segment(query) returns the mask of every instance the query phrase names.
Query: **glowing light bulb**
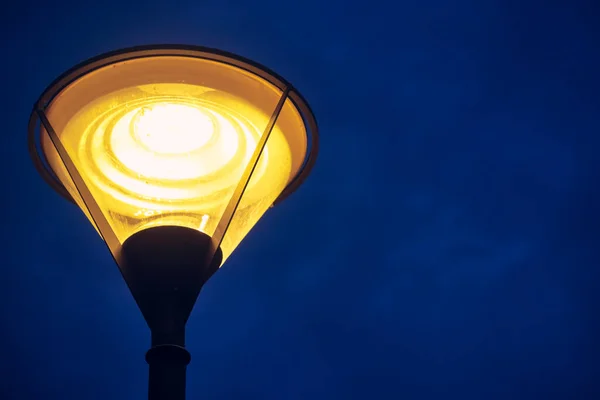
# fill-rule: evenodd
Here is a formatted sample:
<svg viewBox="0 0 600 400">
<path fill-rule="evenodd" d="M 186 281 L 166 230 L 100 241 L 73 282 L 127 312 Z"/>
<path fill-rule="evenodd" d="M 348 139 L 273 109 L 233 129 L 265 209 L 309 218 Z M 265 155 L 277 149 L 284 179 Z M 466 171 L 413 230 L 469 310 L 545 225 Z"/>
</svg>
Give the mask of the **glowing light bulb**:
<svg viewBox="0 0 600 400">
<path fill-rule="evenodd" d="M 135 139 L 149 150 L 159 154 L 182 154 L 192 152 L 200 148 L 209 141 L 214 131 L 214 125 L 210 117 L 199 108 L 184 104 L 168 103 L 159 103 L 155 105 L 143 107 L 133 118 Z"/>
<path fill-rule="evenodd" d="M 209 175 L 221 169 L 223 165 L 233 162 L 240 156 L 238 149 L 240 142 L 253 143 L 256 137 L 254 132 L 244 128 L 240 131 L 232 120 L 216 110 L 210 108 L 209 104 L 182 99 L 166 101 L 152 99 L 114 119 L 106 118 L 101 122 L 100 131 L 108 132 L 110 139 L 110 149 L 114 155 L 114 159 L 106 159 L 110 163 L 116 161 L 138 176 L 154 180 L 173 181 L 196 179 Z M 151 195 L 148 189 L 128 179 L 128 174 L 123 175 L 121 171 L 112 173 L 105 169 L 105 174 L 111 174 L 111 180 L 135 191 L 140 195 L 164 198 L 178 198 L 182 195 L 181 191 L 169 193 L 154 190 L 155 195 Z M 94 136 L 99 149 L 104 147 L 102 134 Z M 240 133 L 244 133 L 247 138 L 240 138 Z M 249 155 L 245 152 L 244 161 Z M 96 157 L 101 158 L 102 154 L 98 153 Z"/>
</svg>

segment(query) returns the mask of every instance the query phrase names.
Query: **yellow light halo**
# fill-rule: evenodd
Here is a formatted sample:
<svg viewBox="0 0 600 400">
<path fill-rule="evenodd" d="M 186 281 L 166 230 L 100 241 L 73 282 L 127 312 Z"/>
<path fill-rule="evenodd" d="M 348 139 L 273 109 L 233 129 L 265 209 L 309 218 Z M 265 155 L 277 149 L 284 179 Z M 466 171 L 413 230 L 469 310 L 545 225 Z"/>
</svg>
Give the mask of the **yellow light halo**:
<svg viewBox="0 0 600 400">
<path fill-rule="evenodd" d="M 90 177 L 94 185 L 118 201 L 134 207 L 121 209 L 121 213 L 134 216 L 144 209 L 152 210 L 156 213 L 210 208 L 212 202 L 223 203 L 222 195 L 234 186 L 249 160 L 261 134 L 260 129 L 243 115 L 237 115 L 234 109 L 199 98 L 150 96 L 115 107 L 99 115 L 87 128 L 80 143 L 77 155 L 81 163 L 82 174 Z M 71 129 L 76 129 L 102 103 L 119 94 L 110 94 L 107 99 L 101 98 L 81 110 L 66 126 L 64 134 L 68 135 Z M 255 174 L 259 176 L 264 172 L 268 157 L 268 147 L 264 152 Z M 178 143 L 172 142 L 183 137 L 188 140 Z M 181 92 L 186 90 L 185 85 L 179 84 Z M 162 85 L 152 85 L 156 90 L 160 90 Z M 260 119 L 267 119 L 266 115 L 256 115 Z M 181 117 L 187 117 L 188 121 L 181 121 Z M 171 91 L 174 84 L 169 84 Z M 132 88 L 137 91 L 142 88 Z"/>
<path fill-rule="evenodd" d="M 221 62 L 192 57 L 160 56 L 128 60 L 93 70 L 63 87 L 48 105 L 45 112 L 64 147 L 118 240 L 122 243 L 135 232 L 156 225 L 186 226 L 213 235 L 227 205 L 282 94 L 282 90 L 255 74 Z M 301 168 L 307 149 L 307 135 L 303 119 L 295 104 L 288 97 L 265 146 L 221 244 L 225 260 L 252 227 L 298 173 Z M 42 149 L 53 172 L 88 217 L 94 222 L 43 127 L 40 136 Z"/>
</svg>

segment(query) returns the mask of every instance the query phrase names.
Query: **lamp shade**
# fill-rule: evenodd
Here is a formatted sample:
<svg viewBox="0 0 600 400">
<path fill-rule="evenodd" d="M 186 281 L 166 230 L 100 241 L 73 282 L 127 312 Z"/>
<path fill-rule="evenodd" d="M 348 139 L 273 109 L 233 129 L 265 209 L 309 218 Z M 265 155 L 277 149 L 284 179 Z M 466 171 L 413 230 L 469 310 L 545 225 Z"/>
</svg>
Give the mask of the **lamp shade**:
<svg viewBox="0 0 600 400">
<path fill-rule="evenodd" d="M 316 154 L 316 125 L 314 117 L 301 95 L 279 76 L 256 64 L 236 56 L 210 49 L 185 46 L 148 46 L 106 54 L 75 67 L 52 84 L 37 102 L 32 118 L 40 117 L 39 138 L 34 153 L 36 165 L 51 184 L 80 207 L 104 238 L 110 233 L 119 245 L 139 231 L 158 226 L 177 226 L 195 229 L 215 239 L 226 259 L 270 206 L 296 188 L 311 168 Z"/>
</svg>

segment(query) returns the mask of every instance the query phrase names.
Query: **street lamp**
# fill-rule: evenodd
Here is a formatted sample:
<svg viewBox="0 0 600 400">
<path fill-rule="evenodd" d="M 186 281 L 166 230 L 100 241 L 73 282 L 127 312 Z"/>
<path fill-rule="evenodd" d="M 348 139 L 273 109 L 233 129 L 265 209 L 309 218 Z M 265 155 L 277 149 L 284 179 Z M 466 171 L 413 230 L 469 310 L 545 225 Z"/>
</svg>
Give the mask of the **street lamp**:
<svg viewBox="0 0 600 400">
<path fill-rule="evenodd" d="M 74 67 L 55 80 L 43 93 L 35 104 L 29 121 L 29 148 L 35 165 L 42 177 L 60 194 L 80 207 L 106 243 L 151 331 L 151 347 L 145 356 L 149 366 L 149 400 L 181 400 L 185 398 L 185 375 L 190 356 L 185 347 L 185 325 L 202 286 L 217 270 L 268 208 L 294 191 L 306 178 L 316 159 L 318 140 L 316 121 L 306 101 L 286 80 L 256 63 L 228 53 L 202 47 L 169 45 L 136 47 L 101 55 Z"/>
</svg>

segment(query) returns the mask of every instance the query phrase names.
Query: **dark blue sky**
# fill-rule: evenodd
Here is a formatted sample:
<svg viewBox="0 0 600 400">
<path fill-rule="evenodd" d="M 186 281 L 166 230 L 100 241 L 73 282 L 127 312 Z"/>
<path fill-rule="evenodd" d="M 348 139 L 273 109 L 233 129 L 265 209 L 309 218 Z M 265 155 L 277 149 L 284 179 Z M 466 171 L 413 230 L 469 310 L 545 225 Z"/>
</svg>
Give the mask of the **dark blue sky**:
<svg viewBox="0 0 600 400">
<path fill-rule="evenodd" d="M 188 324 L 188 345 L 193 358 L 187 373 L 189 399 L 600 399 L 600 162 L 597 154 L 600 147 L 600 11 L 593 1 L 451 1 L 431 0 L 388 2 L 313 1 L 219 1 L 203 2 L 84 2 L 68 7 L 56 2 L 15 2 L 0 15 L 3 138 L 0 161 L 4 182 L 2 229 L 4 256 L 0 297 L 0 399 L 145 399 L 149 332 L 109 253 L 81 213 L 53 192 L 37 175 L 27 155 L 26 128 L 31 105 L 50 81 L 77 62 L 106 51 L 139 44 L 182 43 L 221 48 L 264 63 L 294 83 L 310 102 L 320 123 L 323 150 L 311 177 L 298 192 L 270 212 L 204 289 Z"/>
</svg>

